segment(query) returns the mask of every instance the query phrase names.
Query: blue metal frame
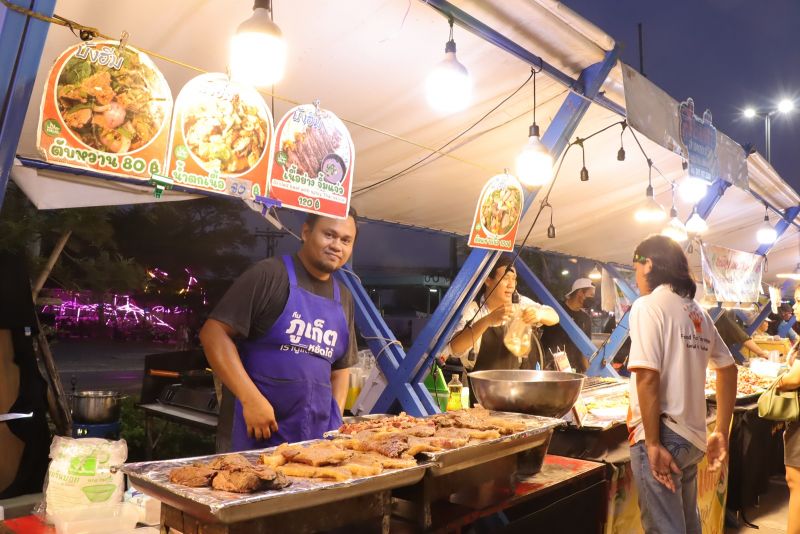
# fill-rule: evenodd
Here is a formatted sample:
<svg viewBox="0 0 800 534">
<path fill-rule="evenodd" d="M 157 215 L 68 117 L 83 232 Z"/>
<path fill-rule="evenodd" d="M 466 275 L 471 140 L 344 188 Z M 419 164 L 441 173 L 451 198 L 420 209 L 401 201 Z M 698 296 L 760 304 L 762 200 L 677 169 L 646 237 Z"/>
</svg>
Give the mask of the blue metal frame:
<svg viewBox="0 0 800 534">
<path fill-rule="evenodd" d="M 620 272 L 617 267 L 611 264 L 603 263 L 605 264 L 601 264 L 611 275 L 617 285 L 623 293 L 626 298 L 632 303 L 634 301 L 640 296 L 638 291 L 630 286 Z"/>
<path fill-rule="evenodd" d="M 474 298 L 500 254 L 495 251 L 475 249 L 471 253 L 442 300 L 395 373 L 386 376 L 389 386 L 382 393 L 372 410 L 376 412 L 387 412 L 396 407 L 395 401 L 400 401 L 404 410 L 415 415 L 424 415 L 412 412 L 419 407 L 415 404 L 406 405 L 407 399 L 402 398 L 398 393 L 415 392 L 420 397 L 426 391 L 422 382 L 427 374 L 432 360 L 445 346 L 465 309 Z M 543 142 L 553 155 L 558 155 L 565 149 L 579 122 L 589 107 L 618 58 L 620 48 L 616 47 L 607 53 L 603 62 L 589 67 L 582 72 L 578 82 L 583 87 L 583 95 L 570 92 L 542 138 Z M 432 2 L 439 10 L 444 6 L 460 12 L 453 17 L 460 21 L 469 16 L 445 2 Z M 493 34 L 489 40 L 499 46 L 498 41 L 520 47 L 492 30 Z M 523 215 L 532 204 L 538 190 L 527 195 L 523 209 Z M 536 67 L 541 66 L 537 57 L 532 55 L 527 61 Z"/>
<path fill-rule="evenodd" d="M 795 206 L 785 210 L 782 215 L 782 217 L 775 225 L 775 229 L 777 234 L 777 238 L 773 244 L 766 245 L 762 245 L 757 249 L 755 253 L 765 256 L 774 246 L 782 235 L 789 227 L 800 212 L 800 206 Z"/>
<path fill-rule="evenodd" d="M 751 324 L 747 326 L 745 330 L 748 335 L 752 336 L 755 332 L 759 325 L 767 318 L 770 313 L 771 309 L 771 301 L 768 300 L 764 306 Z"/>
<path fill-rule="evenodd" d="M 13 164 L 25 116 L 27 110 L 50 23 L 30 18 L 0 5 L 0 85 L 0 139 L 0 210 L 2 207 L 10 171 Z M 15 0 L 15 4 L 48 16 L 52 15 L 55 7 L 55 0 Z"/>
</svg>

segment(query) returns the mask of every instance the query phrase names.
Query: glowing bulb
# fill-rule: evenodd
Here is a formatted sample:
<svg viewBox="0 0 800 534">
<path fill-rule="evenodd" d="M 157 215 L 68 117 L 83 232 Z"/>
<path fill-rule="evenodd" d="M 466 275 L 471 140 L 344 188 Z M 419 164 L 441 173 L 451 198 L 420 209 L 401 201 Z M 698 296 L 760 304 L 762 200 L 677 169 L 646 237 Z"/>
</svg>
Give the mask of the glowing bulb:
<svg viewBox="0 0 800 534">
<path fill-rule="evenodd" d="M 530 131 L 530 136 L 527 143 L 523 148 L 516 160 L 516 169 L 518 177 L 523 185 L 530 188 L 535 187 L 539 187 L 549 183 L 552 178 L 553 167 L 553 159 L 548 149 L 541 141 L 538 134 L 538 126 L 532 125 Z"/>
<path fill-rule="evenodd" d="M 447 41 L 445 57 L 428 76 L 426 82 L 426 93 L 429 104 L 436 110 L 447 113 L 457 112 L 467 107 L 471 99 L 472 85 L 467 69 L 457 60 L 455 41 Z"/>
<path fill-rule="evenodd" d="M 635 212 L 634 217 L 637 222 L 644 223 L 658 222 L 662 221 L 666 218 L 666 214 L 663 208 L 654 198 L 652 186 L 648 186 L 646 196 L 646 198 Z"/>
<path fill-rule="evenodd" d="M 690 234 L 696 235 L 697 234 L 701 234 L 707 231 L 708 226 L 705 220 L 694 210 L 692 215 L 686 224 L 686 231 Z"/>
<path fill-rule="evenodd" d="M 264 87 L 272 85 L 282 78 L 285 70 L 287 47 L 279 27 L 271 21 L 268 9 L 261 7 L 255 7 L 252 16 L 238 27 L 236 33 L 231 39 L 229 65 L 232 79 L 237 82 L 257 87 Z"/>
<path fill-rule="evenodd" d="M 754 118 L 756 115 L 756 110 L 753 108 L 747 107 L 743 112 L 744 117 L 750 119 Z"/>
<path fill-rule="evenodd" d="M 602 277 L 600 270 L 596 267 L 589 273 L 588 277 L 592 280 L 600 280 Z"/>
<path fill-rule="evenodd" d="M 684 201 L 692 203 L 696 203 L 705 197 L 709 185 L 707 181 L 690 175 L 687 175 L 679 185 L 679 194 Z"/>
<path fill-rule="evenodd" d="M 567 270 L 565 269 L 561 271 L 562 276 L 568 276 L 570 274 L 569 270 Z"/>
<path fill-rule="evenodd" d="M 769 223 L 768 217 L 766 215 L 764 221 L 757 231 L 756 236 L 758 243 L 762 245 L 771 245 L 776 242 L 778 237 L 777 232 Z"/>
<path fill-rule="evenodd" d="M 662 231 L 661 235 L 665 236 L 679 243 L 685 242 L 688 238 L 687 229 L 678 217 L 673 217 Z"/>
<path fill-rule="evenodd" d="M 784 99 L 779 102 L 778 106 L 778 110 L 782 113 L 787 113 L 793 110 L 794 108 L 794 104 L 791 100 L 787 99 Z"/>
</svg>

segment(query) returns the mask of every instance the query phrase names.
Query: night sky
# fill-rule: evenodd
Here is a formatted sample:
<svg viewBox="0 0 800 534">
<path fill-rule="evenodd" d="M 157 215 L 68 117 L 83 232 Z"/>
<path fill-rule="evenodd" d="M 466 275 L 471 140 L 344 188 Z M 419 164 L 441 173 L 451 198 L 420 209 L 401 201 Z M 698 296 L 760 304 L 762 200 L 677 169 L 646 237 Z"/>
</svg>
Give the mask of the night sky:
<svg viewBox="0 0 800 534">
<path fill-rule="evenodd" d="M 800 24 L 800 2 L 793 0 L 768 0 L 757 2 L 750 0 L 672 0 L 664 2 L 633 0 L 562 0 L 571 8 L 603 30 L 624 46 L 622 57 L 624 62 L 636 68 L 639 64 L 637 23 L 643 23 L 644 39 L 644 71 L 647 77 L 679 101 L 692 96 L 699 113 L 710 108 L 716 127 L 741 144 L 753 143 L 761 154 L 766 154 L 763 119 L 744 120 L 740 111 L 748 106 L 774 109 L 782 97 L 794 98 L 797 109 L 787 117 L 775 117 L 772 122 L 772 164 L 786 181 L 800 191 L 800 151 L 797 146 L 800 129 L 800 42 L 797 38 L 797 29 Z"/>
</svg>

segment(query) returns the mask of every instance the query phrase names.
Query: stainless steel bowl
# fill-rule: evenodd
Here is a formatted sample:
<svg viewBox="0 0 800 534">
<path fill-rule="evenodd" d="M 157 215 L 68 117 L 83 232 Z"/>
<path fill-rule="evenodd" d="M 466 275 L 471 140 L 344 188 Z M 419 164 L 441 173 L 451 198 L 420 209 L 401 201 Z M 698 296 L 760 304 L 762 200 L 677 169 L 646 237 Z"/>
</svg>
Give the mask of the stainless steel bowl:
<svg viewBox="0 0 800 534">
<path fill-rule="evenodd" d="M 579 397 L 585 376 L 579 374 L 553 371 L 517 370 L 489 370 L 469 373 L 471 386 L 479 403 L 485 408 L 492 410 L 522 413 L 557 418 L 564 416 L 572 407 Z"/>
<path fill-rule="evenodd" d="M 80 423 L 98 424 L 113 422 L 119 420 L 120 410 L 120 402 L 121 396 L 118 392 L 102 390 L 100 391 L 81 391 L 75 392 L 72 396 L 72 413 L 74 421 Z"/>
</svg>

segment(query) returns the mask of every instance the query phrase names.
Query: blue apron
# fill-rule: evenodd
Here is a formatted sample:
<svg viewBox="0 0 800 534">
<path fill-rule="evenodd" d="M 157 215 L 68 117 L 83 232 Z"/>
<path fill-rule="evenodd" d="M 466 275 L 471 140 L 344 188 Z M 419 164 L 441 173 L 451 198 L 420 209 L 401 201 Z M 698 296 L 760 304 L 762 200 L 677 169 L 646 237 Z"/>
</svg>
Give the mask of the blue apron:
<svg viewBox="0 0 800 534">
<path fill-rule="evenodd" d="M 349 329 L 340 298 L 339 284 L 333 279 L 333 300 L 319 296 L 298 286 L 294 265 L 291 257 L 284 255 L 283 260 L 288 274 L 290 290 L 285 308 L 270 330 L 259 339 L 242 341 L 239 345 L 239 351 L 245 370 L 261 392 L 273 407 L 279 428 L 267 441 L 248 437 L 240 401 L 236 399 L 232 436 L 232 450 L 236 451 L 266 447 L 291 442 L 320 438 L 324 432 L 338 428 L 342 423 L 340 409 L 332 394 L 331 381 L 332 364 L 345 355 L 349 342 Z"/>
</svg>

